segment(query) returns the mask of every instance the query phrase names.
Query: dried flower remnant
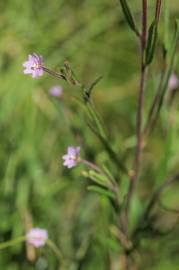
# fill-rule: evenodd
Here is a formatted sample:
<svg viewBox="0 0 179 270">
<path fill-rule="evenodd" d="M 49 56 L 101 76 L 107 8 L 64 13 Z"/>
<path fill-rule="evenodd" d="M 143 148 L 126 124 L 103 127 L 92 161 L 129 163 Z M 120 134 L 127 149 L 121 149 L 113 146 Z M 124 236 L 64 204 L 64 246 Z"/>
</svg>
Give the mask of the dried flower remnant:
<svg viewBox="0 0 179 270">
<path fill-rule="evenodd" d="M 32 228 L 26 235 L 27 242 L 37 248 L 42 247 L 45 245 L 48 238 L 48 234 L 47 230 L 39 228 Z"/>
<path fill-rule="evenodd" d="M 69 146 L 67 150 L 67 154 L 65 156 L 64 154 L 62 158 L 64 161 L 63 165 L 67 167 L 67 168 L 71 168 L 75 167 L 80 160 L 80 147 Z"/>
<path fill-rule="evenodd" d="M 179 86 L 179 80 L 176 74 L 172 74 L 169 80 L 168 86 L 170 90 L 174 90 L 178 88 Z"/>
<path fill-rule="evenodd" d="M 44 72 L 43 67 L 43 57 L 34 53 L 33 54 L 28 56 L 28 61 L 27 61 L 23 63 L 23 67 L 25 68 L 24 70 L 24 74 L 32 74 L 32 77 L 35 78 L 42 76 Z"/>
<path fill-rule="evenodd" d="M 57 85 L 58 86 L 54 86 L 49 89 L 49 94 L 54 97 L 61 97 L 63 93 L 63 88 L 62 87 Z"/>
</svg>

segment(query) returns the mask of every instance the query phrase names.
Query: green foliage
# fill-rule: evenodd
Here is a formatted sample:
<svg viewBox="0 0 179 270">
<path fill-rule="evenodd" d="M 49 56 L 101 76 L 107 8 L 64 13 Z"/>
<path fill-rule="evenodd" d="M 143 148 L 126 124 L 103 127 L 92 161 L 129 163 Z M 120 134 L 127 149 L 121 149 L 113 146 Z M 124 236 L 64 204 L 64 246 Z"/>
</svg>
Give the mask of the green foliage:
<svg viewBox="0 0 179 270">
<path fill-rule="evenodd" d="M 146 50 L 146 61 L 145 59 L 146 65 L 148 65 L 152 62 L 154 55 L 156 45 L 157 37 L 157 25 L 155 21 L 153 21 L 149 29 L 148 38 L 148 42 Z"/>
<path fill-rule="evenodd" d="M 81 145 L 83 157 L 102 165 L 107 164 L 105 171 L 120 184 L 122 197 L 124 198 L 129 179 L 123 173 L 126 169 L 121 167 L 121 160 L 126 162 L 127 168 L 131 168 L 134 149 L 136 102 L 138 91 L 138 83 L 140 74 L 139 65 L 138 45 L 136 36 L 131 34 L 128 27 L 123 21 L 124 16 L 118 1 L 98 0 L 53 0 L 55 1 L 43 0 L 32 1 L 16 0 L 12 1 L 1 1 L 0 8 L 1 23 L 0 28 L 0 136 L 1 140 L 0 155 L 0 242 L 15 238 L 25 233 L 31 222 L 35 226 L 47 228 L 51 239 L 59 246 L 67 260 L 68 270 L 82 269 L 97 270 L 119 269 L 119 265 L 121 248 L 117 239 L 108 229 L 115 223 L 114 212 L 106 196 L 113 199 L 113 192 L 109 193 L 104 188 L 91 186 L 92 182 L 81 173 L 83 164 L 70 171 L 63 168 L 61 156 L 65 153 L 67 145 Z M 152 134 L 151 139 L 144 152 L 143 172 L 138 187 L 139 192 L 134 201 L 131 226 L 135 227 L 140 218 L 153 187 L 158 186 L 169 174 L 178 169 L 179 159 L 178 155 L 179 147 L 178 137 L 179 127 L 179 95 L 177 91 L 171 105 L 168 101 L 173 97 L 173 93 L 168 92 L 165 102 L 167 106 L 161 110 L 159 125 Z M 96 111 L 89 109 L 90 118 L 96 122 L 96 128 L 101 133 L 97 137 L 86 124 L 86 119 L 79 105 L 73 101 L 79 98 L 80 90 L 47 75 L 35 80 L 23 74 L 22 64 L 26 59 L 28 54 L 35 52 L 43 55 L 46 66 L 59 70 L 65 60 L 69 60 L 78 78 L 82 78 L 84 85 L 90 85 L 89 90 L 94 100 Z M 178 256 L 178 227 L 171 236 L 165 236 L 161 242 L 158 238 L 145 240 L 143 251 L 143 269 L 177 269 L 179 263 Z M 11 270 L 25 269 L 30 270 L 58 269 L 58 260 L 48 248 L 42 250 L 30 261 L 25 244 L 20 244 L 0 252 L 0 269 Z M 172 17 L 169 25 L 167 14 L 161 21 L 158 36 L 159 47 L 165 35 L 165 48 L 171 50 L 174 20 L 179 12 L 178 1 L 174 0 L 165 12 Z M 153 63 L 154 70 L 149 71 L 149 80 L 146 93 L 146 107 L 149 108 L 154 95 L 160 69 L 161 54 L 156 46 L 156 59 Z M 138 26 L 140 10 L 140 1 L 128 1 L 133 15 L 129 15 L 129 10 L 124 6 L 130 26 L 134 26 L 131 20 L 131 16 L 135 17 Z M 171 188 L 163 195 L 162 201 L 174 208 L 178 207 L 178 193 Z M 61 83 L 65 89 L 63 97 L 60 101 L 47 94 L 50 87 Z M 164 213 L 162 225 L 166 230 L 175 224 L 176 214 Z M 89 175 L 98 184 L 106 184 L 105 180 L 90 170 Z M 149 21 L 152 22 L 155 0 L 149 2 L 150 14 Z M 99 121 L 97 111 L 102 115 L 103 121 Z M 103 79 L 97 84 L 100 74 L 103 74 Z M 174 71 L 178 72 L 178 63 L 176 62 Z M 109 149 L 109 141 L 113 147 Z M 145 256 L 148 252 L 150 260 Z M 88 189 L 95 191 L 90 193 Z M 97 192 L 103 195 L 99 197 Z"/>
</svg>

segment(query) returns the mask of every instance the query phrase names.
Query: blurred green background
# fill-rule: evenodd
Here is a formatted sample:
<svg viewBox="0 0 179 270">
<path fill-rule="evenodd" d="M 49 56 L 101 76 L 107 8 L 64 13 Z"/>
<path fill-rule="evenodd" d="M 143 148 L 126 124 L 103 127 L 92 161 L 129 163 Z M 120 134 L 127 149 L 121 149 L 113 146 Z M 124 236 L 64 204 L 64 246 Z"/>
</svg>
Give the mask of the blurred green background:
<svg viewBox="0 0 179 270">
<path fill-rule="evenodd" d="M 69 60 L 78 77 L 83 82 L 88 85 L 99 75 L 103 75 L 103 79 L 96 88 L 93 95 L 96 106 L 105 121 L 112 145 L 130 168 L 135 145 L 135 117 L 140 71 L 139 47 L 137 39 L 127 26 L 118 0 L 25 0 L 1 1 L 0 2 L 0 138 L 0 242 L 5 241 L 23 234 L 33 225 L 47 229 L 51 238 L 61 249 L 67 261 L 69 270 L 81 269 L 88 270 L 119 270 L 120 246 L 110 232 L 112 211 L 109 202 L 95 194 L 87 191 L 88 181 L 81 175 L 82 165 L 70 171 L 63 167 L 61 156 L 65 153 L 68 145 L 81 145 L 83 157 L 100 164 L 109 160 L 102 146 L 88 128 L 79 107 L 73 101 L 72 96 L 79 96 L 78 90 L 46 74 L 40 78 L 35 79 L 23 74 L 22 64 L 30 53 L 34 52 L 43 55 L 46 66 L 58 71 L 64 60 Z M 179 163 L 179 94 L 176 94 L 173 103 L 164 109 L 158 127 L 152 135 L 144 154 L 143 179 L 139 186 L 139 194 L 134 206 L 134 224 L 139 215 L 143 204 L 153 188 L 169 175 L 177 171 Z M 179 270 L 179 231 L 176 227 L 171 235 L 159 239 L 146 240 L 142 252 L 142 269 Z M 21 244 L 0 252 L 0 269 L 7 270 L 58 269 L 58 261 L 50 250 L 45 248 L 37 254 L 29 247 Z M 161 45 L 164 40 L 170 43 L 174 29 L 174 20 L 179 14 L 178 0 L 173 0 L 169 1 L 170 20 L 167 24 L 167 14 L 162 13 L 158 47 L 153 64 L 149 71 L 146 95 L 146 114 L 156 89 L 161 67 Z M 165 205 L 175 208 L 179 205 L 178 190 L 176 186 L 163 194 L 162 199 Z M 159 225 L 169 228 L 175 223 L 177 215 L 160 209 L 160 215 L 157 216 Z M 63 86 L 64 94 L 61 100 L 53 99 L 48 92 L 50 87 L 58 84 Z M 136 18 L 137 23 L 140 27 L 141 0 L 129 1 Z M 154 0 L 149 1 L 150 23 L 154 12 Z M 123 184 L 124 191 L 128 181 L 125 177 Z M 176 65 L 175 72 L 179 71 Z"/>
</svg>

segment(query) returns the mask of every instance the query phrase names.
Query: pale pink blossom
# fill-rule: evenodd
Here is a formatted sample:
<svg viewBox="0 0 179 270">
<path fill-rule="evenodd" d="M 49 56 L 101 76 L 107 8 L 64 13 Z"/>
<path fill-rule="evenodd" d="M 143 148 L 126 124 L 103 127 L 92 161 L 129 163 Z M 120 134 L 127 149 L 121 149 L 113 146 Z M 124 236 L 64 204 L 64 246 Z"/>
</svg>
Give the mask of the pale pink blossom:
<svg viewBox="0 0 179 270">
<path fill-rule="evenodd" d="M 36 78 L 43 75 L 44 72 L 43 67 L 43 57 L 34 53 L 33 54 L 28 56 L 28 60 L 27 61 L 23 63 L 23 67 L 25 68 L 24 70 L 24 74 L 32 74 L 32 77 L 35 78 Z"/>
<path fill-rule="evenodd" d="M 172 74 L 169 80 L 168 86 L 170 90 L 174 90 L 178 88 L 179 86 L 179 80 L 176 74 Z"/>
<path fill-rule="evenodd" d="M 58 85 L 51 87 L 49 90 L 49 94 L 54 97 L 61 97 L 63 93 L 63 89 L 62 86 L 59 86 Z"/>
<path fill-rule="evenodd" d="M 62 157 L 64 161 L 63 165 L 67 167 L 68 168 L 72 168 L 76 166 L 79 161 L 80 157 L 80 147 L 69 146 L 67 150 L 67 154 Z"/>
<path fill-rule="evenodd" d="M 27 242 L 37 248 L 42 247 L 45 245 L 48 238 L 48 234 L 47 230 L 39 228 L 32 228 L 31 230 L 27 232 L 26 236 Z"/>
</svg>

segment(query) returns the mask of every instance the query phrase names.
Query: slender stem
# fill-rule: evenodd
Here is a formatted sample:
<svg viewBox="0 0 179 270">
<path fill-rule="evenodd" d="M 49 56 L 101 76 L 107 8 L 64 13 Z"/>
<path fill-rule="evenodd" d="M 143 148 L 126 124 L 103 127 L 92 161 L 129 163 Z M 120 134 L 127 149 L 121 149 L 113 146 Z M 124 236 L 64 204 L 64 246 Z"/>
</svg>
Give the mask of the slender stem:
<svg viewBox="0 0 179 270">
<path fill-rule="evenodd" d="M 118 167 L 119 167 L 124 174 L 129 175 L 128 170 L 125 166 L 122 161 L 118 156 L 117 154 L 112 148 L 108 141 L 96 131 L 96 130 L 89 122 L 88 125 L 92 131 L 98 138 L 101 142 L 105 148 L 108 154 L 113 161 L 117 166 Z"/>
<path fill-rule="evenodd" d="M 141 72 L 141 77 L 140 90 L 138 102 L 137 120 L 137 130 L 136 128 L 137 141 L 136 152 L 134 164 L 134 179 L 138 179 L 137 178 L 139 174 L 140 165 L 142 148 L 142 132 L 143 116 L 144 98 L 145 82 L 146 72 L 146 68 L 147 67 L 143 66 Z"/>
<path fill-rule="evenodd" d="M 141 72 L 140 89 L 138 101 L 137 115 L 136 124 L 136 133 L 137 141 L 136 150 L 136 154 L 134 163 L 135 179 L 134 179 L 136 183 L 136 181 L 138 177 L 140 167 L 140 163 L 142 148 L 142 130 L 143 120 L 144 102 L 145 82 L 146 74 L 146 70 L 147 72 L 146 66 L 144 63 L 144 57 L 147 40 L 147 0 L 143 0 L 143 9 L 142 24 L 143 26 L 142 30 L 141 47 Z"/>
<path fill-rule="evenodd" d="M 166 92 L 168 87 L 168 83 L 171 75 L 172 73 L 173 68 L 175 64 L 175 57 L 177 49 L 179 33 L 179 27 L 177 23 L 176 25 L 176 33 L 175 31 L 172 47 L 170 53 L 171 57 L 169 62 L 167 66 L 165 68 L 165 72 L 163 77 L 164 77 L 162 81 L 161 88 L 157 102 L 156 106 L 151 122 L 151 127 L 154 127 L 159 117 L 161 109 L 162 108 Z"/>
<path fill-rule="evenodd" d="M 151 211 L 160 198 L 161 193 L 167 188 L 169 187 L 176 182 L 179 181 L 179 174 L 177 174 L 168 179 L 154 192 L 150 201 L 146 209 L 145 214 L 144 220 L 146 220 L 149 216 Z"/>
<path fill-rule="evenodd" d="M 0 243 L 0 250 L 13 246 L 20 243 L 21 242 L 25 241 L 26 237 L 25 236 L 21 236 L 17 238 L 12 240 L 7 241 L 3 243 Z"/>
<path fill-rule="evenodd" d="M 157 92 L 153 100 L 150 110 L 148 114 L 147 120 L 144 130 L 144 136 L 146 137 L 151 129 L 153 125 L 153 119 L 156 109 L 157 106 L 161 96 L 161 91 L 164 78 L 165 74 L 165 69 L 167 68 L 164 68 L 163 73 L 162 71 L 161 77 L 157 91 Z"/>
<path fill-rule="evenodd" d="M 142 26 L 141 47 L 141 71 L 140 88 L 138 100 L 137 112 L 136 125 L 136 132 L 137 142 L 135 156 L 133 168 L 133 172 L 131 176 L 131 180 L 127 196 L 126 207 L 126 213 L 128 217 L 128 214 L 130 209 L 130 205 L 133 193 L 134 193 L 136 186 L 139 174 L 141 161 L 141 156 L 143 144 L 142 135 L 143 118 L 144 104 L 145 81 L 146 78 L 147 68 L 144 62 L 144 58 L 146 45 L 147 41 L 147 0 L 142 1 L 143 5 Z"/>
<path fill-rule="evenodd" d="M 169 23 L 170 11 L 169 4 L 169 0 L 165 0 L 164 3 L 164 46 L 166 51 L 168 51 L 169 47 Z"/>
<path fill-rule="evenodd" d="M 163 204 L 159 198 L 158 202 L 159 201 L 158 203 L 161 208 L 165 211 L 171 212 L 175 214 L 178 214 L 179 216 L 179 209 L 177 209 L 171 208 Z"/>
<path fill-rule="evenodd" d="M 162 0 L 157 0 L 156 3 L 156 8 L 155 19 L 157 23 L 159 23 L 161 8 Z"/>
<path fill-rule="evenodd" d="M 106 173 L 97 165 L 91 162 L 84 159 L 80 159 L 80 162 L 86 165 L 92 169 L 100 173 L 101 174 L 106 176 Z"/>
<path fill-rule="evenodd" d="M 160 197 L 161 195 L 164 191 L 165 190 L 173 184 L 179 181 L 179 173 L 176 174 L 165 181 L 164 182 L 159 188 L 155 190 L 150 199 L 143 216 L 141 220 L 140 219 L 138 224 L 139 224 L 133 234 L 133 237 L 135 237 L 136 241 L 135 245 L 138 245 L 139 241 L 139 233 L 149 230 L 151 231 L 152 226 L 150 218 L 150 214 L 152 210 L 157 203 L 158 202 L 160 202 Z M 162 233 L 155 229 L 155 231 L 161 234 Z"/>
<path fill-rule="evenodd" d="M 64 260 L 63 256 L 61 252 L 54 242 L 52 240 L 48 239 L 47 241 L 47 245 L 51 248 L 56 255 L 60 262 L 61 266 L 60 270 L 61 269 L 64 269 Z"/>
<path fill-rule="evenodd" d="M 116 237 L 120 242 L 125 249 L 128 250 L 132 247 L 132 243 L 125 234 L 120 228 L 116 227 L 113 224 L 110 229 L 113 235 L 117 236 Z"/>
<path fill-rule="evenodd" d="M 52 76 L 60 79 L 66 80 L 65 76 L 61 73 L 56 72 L 49 69 L 45 67 L 43 67 L 43 70 Z"/>
</svg>

